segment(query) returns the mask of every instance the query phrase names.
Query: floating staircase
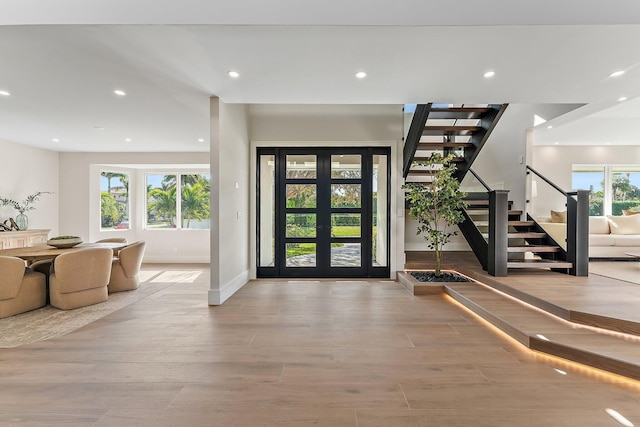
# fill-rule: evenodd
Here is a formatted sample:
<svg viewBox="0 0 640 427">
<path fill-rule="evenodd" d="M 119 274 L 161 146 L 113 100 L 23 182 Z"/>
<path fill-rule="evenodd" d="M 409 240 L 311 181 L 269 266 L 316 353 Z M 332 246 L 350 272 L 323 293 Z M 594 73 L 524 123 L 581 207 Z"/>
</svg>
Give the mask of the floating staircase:
<svg viewBox="0 0 640 427">
<path fill-rule="evenodd" d="M 414 165 L 424 160 L 434 151 L 439 151 L 445 156 L 453 153 L 457 171 L 457 177 L 461 182 L 508 105 L 506 104 L 468 105 L 443 105 L 430 103 L 417 105 L 413 120 L 407 136 L 403 155 L 404 171 L 404 177 L 407 182 L 420 182 L 429 183 L 428 174 Z"/>
<path fill-rule="evenodd" d="M 461 182 L 470 171 L 488 192 L 472 194 L 467 201 L 468 205 L 464 212 L 465 221 L 458 226 L 483 267 L 492 275 L 505 276 L 509 269 L 534 268 L 551 270 L 571 274 L 586 274 L 584 268 L 577 269 L 571 255 L 556 242 L 531 218 L 523 218 L 523 211 L 516 209 L 505 199 L 507 191 L 498 190 L 498 195 L 470 168 L 506 109 L 508 104 L 464 105 L 418 104 L 405 143 L 403 155 L 403 171 L 405 182 L 430 185 L 433 180 L 434 170 L 419 165 L 437 151 L 445 157 L 453 154 L 453 162 L 456 168 L 455 176 Z"/>
<path fill-rule="evenodd" d="M 566 273 L 573 267 L 572 263 L 565 260 L 562 247 L 537 225 L 534 220 L 522 220 L 523 210 L 513 209 L 513 201 L 508 201 L 507 238 L 507 269 L 526 268 L 543 268 Z M 488 206 L 488 199 L 474 199 L 473 193 L 466 199 L 465 217 L 480 231 L 488 246 L 489 211 Z M 475 197 L 482 197 L 481 193 Z"/>
</svg>

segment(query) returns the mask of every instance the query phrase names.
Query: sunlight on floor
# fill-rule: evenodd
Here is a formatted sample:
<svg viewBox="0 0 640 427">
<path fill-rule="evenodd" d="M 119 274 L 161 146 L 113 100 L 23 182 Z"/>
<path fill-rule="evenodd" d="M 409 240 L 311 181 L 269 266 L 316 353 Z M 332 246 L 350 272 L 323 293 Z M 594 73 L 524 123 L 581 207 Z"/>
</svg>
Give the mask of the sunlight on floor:
<svg viewBox="0 0 640 427">
<path fill-rule="evenodd" d="M 161 282 L 180 283 L 191 283 L 195 282 L 200 275 L 202 271 L 192 270 L 172 270 L 161 272 L 155 277 L 151 278 L 149 281 L 153 283 Z"/>
</svg>

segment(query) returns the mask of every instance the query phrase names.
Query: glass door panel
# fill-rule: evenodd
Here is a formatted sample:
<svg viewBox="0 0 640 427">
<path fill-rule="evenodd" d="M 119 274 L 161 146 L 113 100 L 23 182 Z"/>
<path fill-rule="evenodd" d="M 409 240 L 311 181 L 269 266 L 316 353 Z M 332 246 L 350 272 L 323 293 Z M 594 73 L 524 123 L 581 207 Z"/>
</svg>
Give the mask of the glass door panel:
<svg viewBox="0 0 640 427">
<path fill-rule="evenodd" d="M 315 179 L 317 176 L 317 159 L 316 155 L 286 155 L 286 179 Z"/>
<path fill-rule="evenodd" d="M 340 155 L 331 155 L 331 178 L 356 179 L 362 178 L 362 155 L 346 155 L 342 154 Z"/>
<path fill-rule="evenodd" d="M 372 262 L 374 266 L 388 266 L 388 259 L 389 255 L 388 248 L 389 233 L 388 228 L 389 219 L 388 212 L 388 178 L 389 174 L 388 169 L 388 155 L 373 155 L 372 182 Z"/>
<path fill-rule="evenodd" d="M 258 235 L 259 247 L 258 266 L 263 267 L 273 267 L 275 264 L 275 208 L 276 204 L 275 197 L 275 155 L 261 155 L 259 158 L 258 178 L 260 191 L 259 193 L 258 208 L 259 217 L 258 222 Z"/>
</svg>

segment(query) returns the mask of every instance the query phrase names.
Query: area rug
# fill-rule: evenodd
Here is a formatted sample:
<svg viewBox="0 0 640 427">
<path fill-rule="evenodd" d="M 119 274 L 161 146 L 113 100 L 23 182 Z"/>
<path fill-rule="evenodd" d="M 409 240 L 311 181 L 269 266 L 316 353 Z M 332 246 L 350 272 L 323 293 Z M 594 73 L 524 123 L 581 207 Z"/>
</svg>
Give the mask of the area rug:
<svg viewBox="0 0 640 427">
<path fill-rule="evenodd" d="M 57 336 L 64 335 L 144 298 L 175 284 L 175 282 L 161 282 L 150 280 L 140 284 L 139 288 L 133 291 L 122 292 L 109 295 L 108 301 L 93 305 L 72 310 L 60 310 L 49 305 L 39 309 L 0 320 L 0 348 L 9 348 L 44 340 Z"/>
<path fill-rule="evenodd" d="M 589 262 L 589 273 L 624 281 L 636 284 L 640 284 L 640 263 L 632 261 L 605 261 L 601 262 Z"/>
</svg>

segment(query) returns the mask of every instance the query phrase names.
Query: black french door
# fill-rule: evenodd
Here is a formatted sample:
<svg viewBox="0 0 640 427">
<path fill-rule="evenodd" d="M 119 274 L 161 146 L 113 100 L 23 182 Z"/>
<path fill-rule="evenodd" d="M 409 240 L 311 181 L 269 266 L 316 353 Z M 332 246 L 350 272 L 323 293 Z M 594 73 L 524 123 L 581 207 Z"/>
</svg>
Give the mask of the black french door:
<svg viewBox="0 0 640 427">
<path fill-rule="evenodd" d="M 388 235 L 389 223 L 388 189 L 389 177 L 388 149 L 370 148 L 279 148 L 258 150 L 260 162 L 259 172 L 258 277 L 389 277 Z M 268 186 L 269 180 L 263 173 L 273 173 L 273 184 Z M 383 206 L 378 206 L 380 193 L 384 193 Z M 271 218 L 271 233 L 263 228 L 269 228 L 267 218 Z M 271 249 L 266 240 L 272 237 Z M 272 204 L 266 201 L 272 197 Z M 384 249 L 384 254 L 377 252 Z"/>
</svg>

